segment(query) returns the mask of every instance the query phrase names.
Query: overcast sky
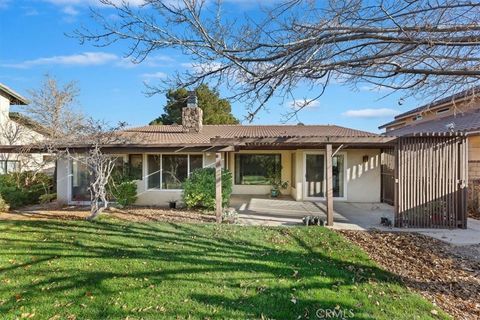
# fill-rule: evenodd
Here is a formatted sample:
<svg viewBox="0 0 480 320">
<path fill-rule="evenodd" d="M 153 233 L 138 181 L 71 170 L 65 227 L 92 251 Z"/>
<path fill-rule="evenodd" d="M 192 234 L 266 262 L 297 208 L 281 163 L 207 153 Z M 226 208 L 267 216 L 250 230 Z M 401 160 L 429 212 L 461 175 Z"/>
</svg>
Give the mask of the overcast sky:
<svg viewBox="0 0 480 320">
<path fill-rule="evenodd" d="M 157 52 L 148 60 L 139 65 L 133 64 L 123 56 L 127 49 L 125 43 L 113 47 L 97 48 L 89 44 L 79 45 L 78 40 L 65 36 L 81 25 L 94 27 L 88 16 L 88 5 L 96 5 L 94 0 L 0 0 L 0 81 L 22 94 L 26 94 L 26 89 L 38 87 L 44 73 L 50 73 L 62 81 L 77 80 L 81 90 L 80 105 L 85 112 L 94 117 L 112 122 L 125 121 L 131 125 L 144 125 L 159 115 L 165 102 L 164 96 L 145 97 L 144 81 L 154 83 L 175 71 L 188 67 L 191 61 L 189 57 L 172 50 L 165 50 Z M 367 85 L 354 88 L 347 85 L 333 84 L 327 89 L 326 93 L 321 99 L 299 114 L 299 119 L 294 119 L 290 123 L 302 122 L 306 124 L 335 124 L 375 132 L 380 124 L 390 121 L 394 114 L 413 108 L 420 103 L 411 99 L 399 104 L 399 94 L 381 99 L 389 92 Z M 262 111 L 253 123 L 260 124 L 269 124 L 280 123 L 282 115 L 295 105 L 294 101 L 282 101 L 275 99 L 268 104 L 268 110 Z M 225 3 L 226 12 L 252 16 L 258 14 L 259 8 L 254 0 L 230 0 Z M 295 94 L 296 98 L 301 100 L 316 96 L 314 92 L 299 87 Z M 241 103 L 233 103 L 234 115 L 242 120 L 247 115 Z"/>
</svg>

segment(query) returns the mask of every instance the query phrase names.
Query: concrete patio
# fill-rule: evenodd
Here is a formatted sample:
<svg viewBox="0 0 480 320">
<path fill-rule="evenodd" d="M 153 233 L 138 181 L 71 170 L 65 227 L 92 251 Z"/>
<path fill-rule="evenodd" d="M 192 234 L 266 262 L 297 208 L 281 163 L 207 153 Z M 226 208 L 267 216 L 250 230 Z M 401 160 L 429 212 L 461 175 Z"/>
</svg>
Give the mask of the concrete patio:
<svg viewBox="0 0 480 320">
<path fill-rule="evenodd" d="M 333 229 L 356 230 L 375 230 L 394 232 L 416 232 L 457 246 L 472 245 L 480 245 L 480 220 L 468 219 L 468 229 L 431 229 L 409 228 L 394 228 L 382 226 L 380 222 L 380 217 L 386 217 L 393 221 L 394 215 L 394 210 L 392 206 L 382 203 L 368 203 L 334 202 L 334 224 Z M 309 215 L 322 216 L 326 221 L 326 207 L 324 202 L 296 201 L 287 196 L 274 199 L 267 196 L 247 195 L 234 195 L 231 199 L 231 205 L 239 212 L 239 223 L 246 225 L 266 225 L 270 226 L 291 225 L 302 225 L 302 218 Z"/>
<path fill-rule="evenodd" d="M 326 221 L 326 206 L 324 202 L 296 201 L 289 197 L 285 196 L 275 199 L 265 196 L 236 195 L 231 197 L 231 206 L 235 208 L 239 214 L 239 223 L 247 225 L 289 225 L 302 224 L 302 218 L 309 215 L 322 216 Z M 366 203 L 334 202 L 334 224 L 333 228 L 357 230 L 366 230 L 380 227 L 380 217 L 387 217 L 393 221 L 393 207 L 382 203 Z"/>
</svg>

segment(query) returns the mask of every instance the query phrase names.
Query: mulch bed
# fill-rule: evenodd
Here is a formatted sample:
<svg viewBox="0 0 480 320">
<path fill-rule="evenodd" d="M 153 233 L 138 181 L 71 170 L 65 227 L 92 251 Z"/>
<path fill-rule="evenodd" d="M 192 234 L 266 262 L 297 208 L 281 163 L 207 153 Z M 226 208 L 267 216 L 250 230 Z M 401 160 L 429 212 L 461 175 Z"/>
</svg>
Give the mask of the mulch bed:
<svg viewBox="0 0 480 320">
<path fill-rule="evenodd" d="M 480 220 L 480 211 L 469 210 L 468 215 L 469 218 L 471 218 L 475 219 Z"/>
<path fill-rule="evenodd" d="M 425 236 L 409 233 L 368 232 L 362 231 L 338 231 L 351 241 L 363 248 L 371 258 L 388 271 L 396 275 L 410 288 L 419 293 L 451 315 L 458 319 L 480 319 L 480 262 L 457 255 L 453 246 Z"/>
<path fill-rule="evenodd" d="M 156 222 L 158 221 L 176 223 L 203 223 L 215 221 L 215 216 L 211 213 L 192 210 L 180 209 L 175 210 L 157 207 L 134 207 L 122 209 L 110 208 L 102 213 L 103 216 L 109 216 L 128 221 L 141 222 Z M 63 220 L 83 220 L 90 215 L 89 209 L 86 207 L 73 206 L 62 208 L 53 208 L 41 206 L 33 206 L 35 207 L 25 208 L 5 213 L 0 212 L 0 220 L 46 220 L 50 219 Z"/>
</svg>

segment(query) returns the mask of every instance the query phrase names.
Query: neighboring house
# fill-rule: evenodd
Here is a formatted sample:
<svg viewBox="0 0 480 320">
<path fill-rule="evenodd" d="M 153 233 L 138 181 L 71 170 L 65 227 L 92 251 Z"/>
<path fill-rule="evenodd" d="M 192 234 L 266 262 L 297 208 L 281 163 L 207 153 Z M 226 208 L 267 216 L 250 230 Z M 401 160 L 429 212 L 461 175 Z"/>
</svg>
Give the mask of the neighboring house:
<svg viewBox="0 0 480 320">
<path fill-rule="evenodd" d="M 45 138 L 47 133 L 45 129 L 37 123 L 19 113 L 10 111 L 10 105 L 28 105 L 28 100 L 5 85 L 0 83 L 0 145 L 9 146 L 26 145 L 34 143 Z M 23 170 L 33 170 L 42 169 L 42 171 L 53 171 L 53 164 L 48 164 L 44 163 L 48 160 L 48 155 L 42 154 L 32 154 L 20 152 L 22 153 L 0 153 L 0 174 L 22 171 Z"/>
<path fill-rule="evenodd" d="M 412 138 L 399 144 L 399 139 L 334 125 L 202 125 L 202 109 L 191 105 L 182 111 L 182 125 L 154 125 L 129 129 L 119 133 L 126 138 L 131 138 L 129 143 L 104 145 L 103 151 L 120 156 L 120 165 L 128 165 L 137 178 L 138 192 L 137 205 L 164 205 L 173 200 L 181 200 L 182 184 L 195 168 L 221 166 L 233 173 L 233 194 L 266 195 L 271 191 L 266 177 L 272 166 L 281 172 L 282 181 L 288 181 L 290 186 L 281 192 L 298 201 L 327 201 L 327 216 L 333 220 L 333 201 L 366 202 L 381 202 L 383 194 L 397 194 L 392 200 L 395 205 L 396 226 L 409 226 L 466 227 L 463 192 L 463 185 L 459 184 L 445 189 L 439 196 L 456 209 L 421 222 L 415 220 L 425 206 L 431 206 L 428 196 L 407 202 L 407 198 L 401 195 L 417 187 L 420 182 L 407 179 L 400 175 L 401 170 L 410 170 L 410 164 L 415 162 L 402 162 L 407 147 L 423 146 L 419 153 L 449 148 L 452 144 L 462 145 L 463 138 L 452 135 L 431 141 L 426 138 Z M 60 202 L 72 204 L 82 204 L 90 202 L 89 175 L 80 162 L 75 161 L 59 160 L 57 170 L 57 195 Z M 443 161 L 447 165 L 456 166 L 458 170 L 420 176 L 425 185 L 433 185 L 455 173 L 455 179 L 467 179 L 462 175 L 465 161 L 460 147 L 451 152 Z M 398 188 L 391 184 L 385 184 L 381 176 L 383 164 L 395 154 L 400 165 L 392 169 L 392 177 L 396 176 Z M 443 207 L 433 206 L 433 211 L 441 211 Z"/>
<path fill-rule="evenodd" d="M 467 136 L 468 144 L 468 176 L 470 183 L 470 191 L 473 190 L 472 184 L 480 184 L 480 97 L 477 97 L 479 93 L 480 88 L 473 88 L 416 108 L 396 116 L 393 121 L 386 123 L 378 128 L 385 129 L 385 135 L 390 136 L 403 136 L 415 134 L 438 133 L 461 132 Z"/>
</svg>

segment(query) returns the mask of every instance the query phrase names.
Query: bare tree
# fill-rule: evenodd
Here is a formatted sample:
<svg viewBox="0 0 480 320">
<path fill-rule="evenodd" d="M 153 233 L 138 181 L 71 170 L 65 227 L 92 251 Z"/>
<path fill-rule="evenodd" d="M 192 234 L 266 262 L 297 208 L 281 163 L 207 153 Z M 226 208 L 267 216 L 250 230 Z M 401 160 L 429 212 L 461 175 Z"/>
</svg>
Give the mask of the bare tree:
<svg viewBox="0 0 480 320">
<path fill-rule="evenodd" d="M 36 89 L 29 90 L 30 104 L 23 107 L 26 114 L 44 128 L 49 131 L 50 137 L 57 138 L 71 134 L 78 130 L 83 124 L 84 117 L 82 113 L 75 109 L 79 93 L 79 89 L 75 81 L 69 82 L 63 85 L 53 76 L 46 74 L 40 87 Z"/>
<path fill-rule="evenodd" d="M 132 141 L 132 135 L 128 136 L 122 134 L 122 130 L 127 124 L 121 123 L 114 127 L 110 126 L 103 121 L 87 119 L 77 133 L 54 138 L 44 141 L 42 147 L 54 154 L 59 158 L 63 158 L 69 161 L 74 161 L 84 165 L 88 173 L 90 180 L 88 189 L 90 194 L 90 207 L 91 215 L 86 219 L 90 220 L 94 219 L 106 209 L 109 207 L 108 186 L 111 181 L 113 172 L 118 159 L 116 155 L 107 151 L 109 147 L 122 145 Z"/>
<path fill-rule="evenodd" d="M 194 86 L 206 81 L 227 86 L 233 93 L 231 97 L 244 102 L 248 109 L 248 119 L 252 120 L 272 97 L 277 96 L 290 99 L 298 86 L 309 87 L 313 97 L 294 109 L 293 115 L 320 97 L 332 80 L 354 86 L 367 83 L 405 93 L 438 98 L 454 91 L 477 85 L 480 75 L 480 3 L 468 1 L 416 0 L 386 0 L 378 1 L 344 0 L 314 1 L 286 0 L 271 7 L 263 8 L 261 17 L 238 20 L 223 15 L 221 0 L 215 4 L 206 0 L 181 0 L 177 1 L 145 0 L 143 6 L 135 7 L 125 1 L 99 0 L 105 5 L 115 10 L 118 19 L 110 19 L 110 12 L 92 8 L 92 16 L 98 23 L 99 29 L 80 28 L 74 33 L 82 42 L 90 41 L 99 46 L 107 46 L 115 42 L 124 41 L 130 45 L 126 55 L 136 63 L 140 63 L 161 49 L 176 48 L 191 56 L 193 61 L 192 68 L 170 79 L 167 83 L 148 87 L 150 95 L 161 92 L 171 86 Z"/>
</svg>

